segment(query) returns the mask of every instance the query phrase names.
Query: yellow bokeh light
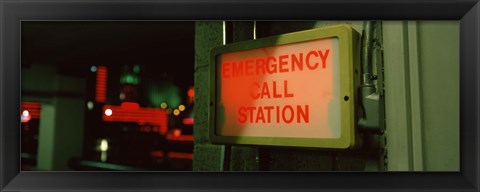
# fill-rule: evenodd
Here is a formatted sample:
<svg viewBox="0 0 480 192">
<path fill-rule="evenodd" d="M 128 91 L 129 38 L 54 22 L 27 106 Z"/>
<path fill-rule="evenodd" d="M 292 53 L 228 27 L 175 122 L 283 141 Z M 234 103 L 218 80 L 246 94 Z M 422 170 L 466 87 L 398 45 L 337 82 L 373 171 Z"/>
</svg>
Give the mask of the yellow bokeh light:
<svg viewBox="0 0 480 192">
<path fill-rule="evenodd" d="M 173 113 L 176 117 L 177 116 L 180 114 L 180 110 L 176 109 L 173 111 Z"/>
<path fill-rule="evenodd" d="M 184 111 L 185 110 L 185 106 L 183 105 L 179 105 L 178 109 L 181 111 Z"/>
<path fill-rule="evenodd" d="M 107 151 L 108 149 L 108 141 L 106 139 L 102 139 L 101 141 L 100 148 L 101 151 Z"/>
<path fill-rule="evenodd" d="M 162 109 L 166 109 L 167 107 L 167 103 L 163 102 L 162 102 L 160 106 Z"/>
</svg>

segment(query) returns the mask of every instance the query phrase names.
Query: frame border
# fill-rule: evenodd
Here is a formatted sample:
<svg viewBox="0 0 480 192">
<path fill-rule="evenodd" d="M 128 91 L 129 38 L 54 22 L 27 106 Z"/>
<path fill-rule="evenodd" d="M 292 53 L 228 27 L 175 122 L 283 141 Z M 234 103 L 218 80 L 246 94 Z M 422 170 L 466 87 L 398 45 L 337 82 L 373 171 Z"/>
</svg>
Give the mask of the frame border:
<svg viewBox="0 0 480 192">
<path fill-rule="evenodd" d="M 306 0 L 246 0 L 242 1 L 212 0 L 186 0 L 170 1 L 142 0 L 138 1 L 124 0 L 91 0 L 87 1 L 69 0 L 0 0 L 0 119 L 0 191 L 59 191 L 110 190 L 114 191 L 177 190 L 187 191 L 202 190 L 252 190 L 269 191 L 302 190 L 324 190 L 351 191 L 356 190 L 439 191 L 479 191 L 480 182 L 479 177 L 479 108 L 479 37 L 480 7 L 477 0 L 364 0 L 360 1 L 344 0 L 326 0 L 322 1 Z M 435 19 L 460 20 L 461 66 L 460 86 L 461 166 L 460 172 L 438 173 L 425 172 L 421 173 L 404 172 L 372 173 L 367 172 L 353 173 L 338 172 L 332 173 L 296 173 L 239 173 L 223 172 L 219 173 L 149 172 L 19 172 L 19 135 L 20 73 L 20 20 L 247 20 L 341 20 L 348 19 L 365 20 L 378 19 L 384 20 Z"/>
</svg>

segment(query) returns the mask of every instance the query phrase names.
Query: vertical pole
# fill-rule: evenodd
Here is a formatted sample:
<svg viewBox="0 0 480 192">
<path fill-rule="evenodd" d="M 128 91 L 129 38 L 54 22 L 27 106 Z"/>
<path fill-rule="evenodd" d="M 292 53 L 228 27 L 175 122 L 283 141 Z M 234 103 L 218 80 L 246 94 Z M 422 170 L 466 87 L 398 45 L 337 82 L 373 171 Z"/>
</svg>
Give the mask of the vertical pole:
<svg viewBox="0 0 480 192">
<path fill-rule="evenodd" d="M 210 89 L 210 72 L 209 68 L 210 64 L 210 50 L 214 47 L 221 46 L 226 39 L 223 35 L 223 22 L 219 21 L 197 21 L 195 25 L 195 80 L 195 95 L 194 132 L 194 148 L 193 171 L 222 171 L 224 166 L 224 159 L 225 147 L 222 145 L 214 145 L 209 142 L 209 129 Z"/>
</svg>

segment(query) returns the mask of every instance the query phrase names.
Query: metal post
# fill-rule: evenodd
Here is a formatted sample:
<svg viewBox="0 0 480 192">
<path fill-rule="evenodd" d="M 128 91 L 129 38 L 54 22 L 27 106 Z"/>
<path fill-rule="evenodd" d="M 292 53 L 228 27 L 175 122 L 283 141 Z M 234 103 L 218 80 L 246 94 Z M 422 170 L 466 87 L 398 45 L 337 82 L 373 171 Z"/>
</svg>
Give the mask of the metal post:
<svg viewBox="0 0 480 192">
<path fill-rule="evenodd" d="M 359 119 L 358 123 L 361 129 L 367 132 L 381 133 L 383 131 L 381 128 L 382 115 L 380 109 L 380 96 L 373 81 L 377 78 L 372 71 L 372 66 L 377 64 L 378 60 L 377 58 L 378 50 L 374 50 L 374 41 L 373 37 L 374 31 L 374 26 L 378 22 L 370 21 L 365 21 L 364 26 L 362 38 L 361 60 L 362 62 L 362 75 L 361 84 L 359 89 L 361 98 L 361 106 L 363 114 Z"/>
</svg>

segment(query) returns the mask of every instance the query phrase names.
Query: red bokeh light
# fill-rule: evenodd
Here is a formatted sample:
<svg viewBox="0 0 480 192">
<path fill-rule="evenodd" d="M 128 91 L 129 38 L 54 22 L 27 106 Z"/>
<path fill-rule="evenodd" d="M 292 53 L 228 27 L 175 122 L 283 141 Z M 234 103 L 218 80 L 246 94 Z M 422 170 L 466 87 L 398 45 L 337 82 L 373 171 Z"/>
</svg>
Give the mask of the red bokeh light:
<svg viewBox="0 0 480 192">
<path fill-rule="evenodd" d="M 129 108 L 125 108 L 121 106 L 116 106 L 106 105 L 103 107 L 104 111 L 107 109 L 112 109 L 112 114 L 109 116 L 105 115 L 105 112 L 102 116 L 103 121 L 118 122 L 136 122 L 140 124 L 145 123 L 149 123 L 154 125 L 158 125 L 160 128 L 160 134 L 166 134 L 167 130 L 168 121 L 167 114 L 166 110 L 151 108 L 139 108 L 135 109 Z M 143 130 L 146 131 L 151 131 L 150 127 L 149 130 Z"/>
<path fill-rule="evenodd" d="M 104 66 L 98 66 L 97 69 L 96 89 L 96 91 L 95 100 L 98 102 L 105 102 L 107 93 L 107 78 L 108 72 L 106 67 Z"/>
<path fill-rule="evenodd" d="M 194 97 L 194 91 L 193 87 L 189 89 L 187 93 L 189 97 Z"/>
</svg>

